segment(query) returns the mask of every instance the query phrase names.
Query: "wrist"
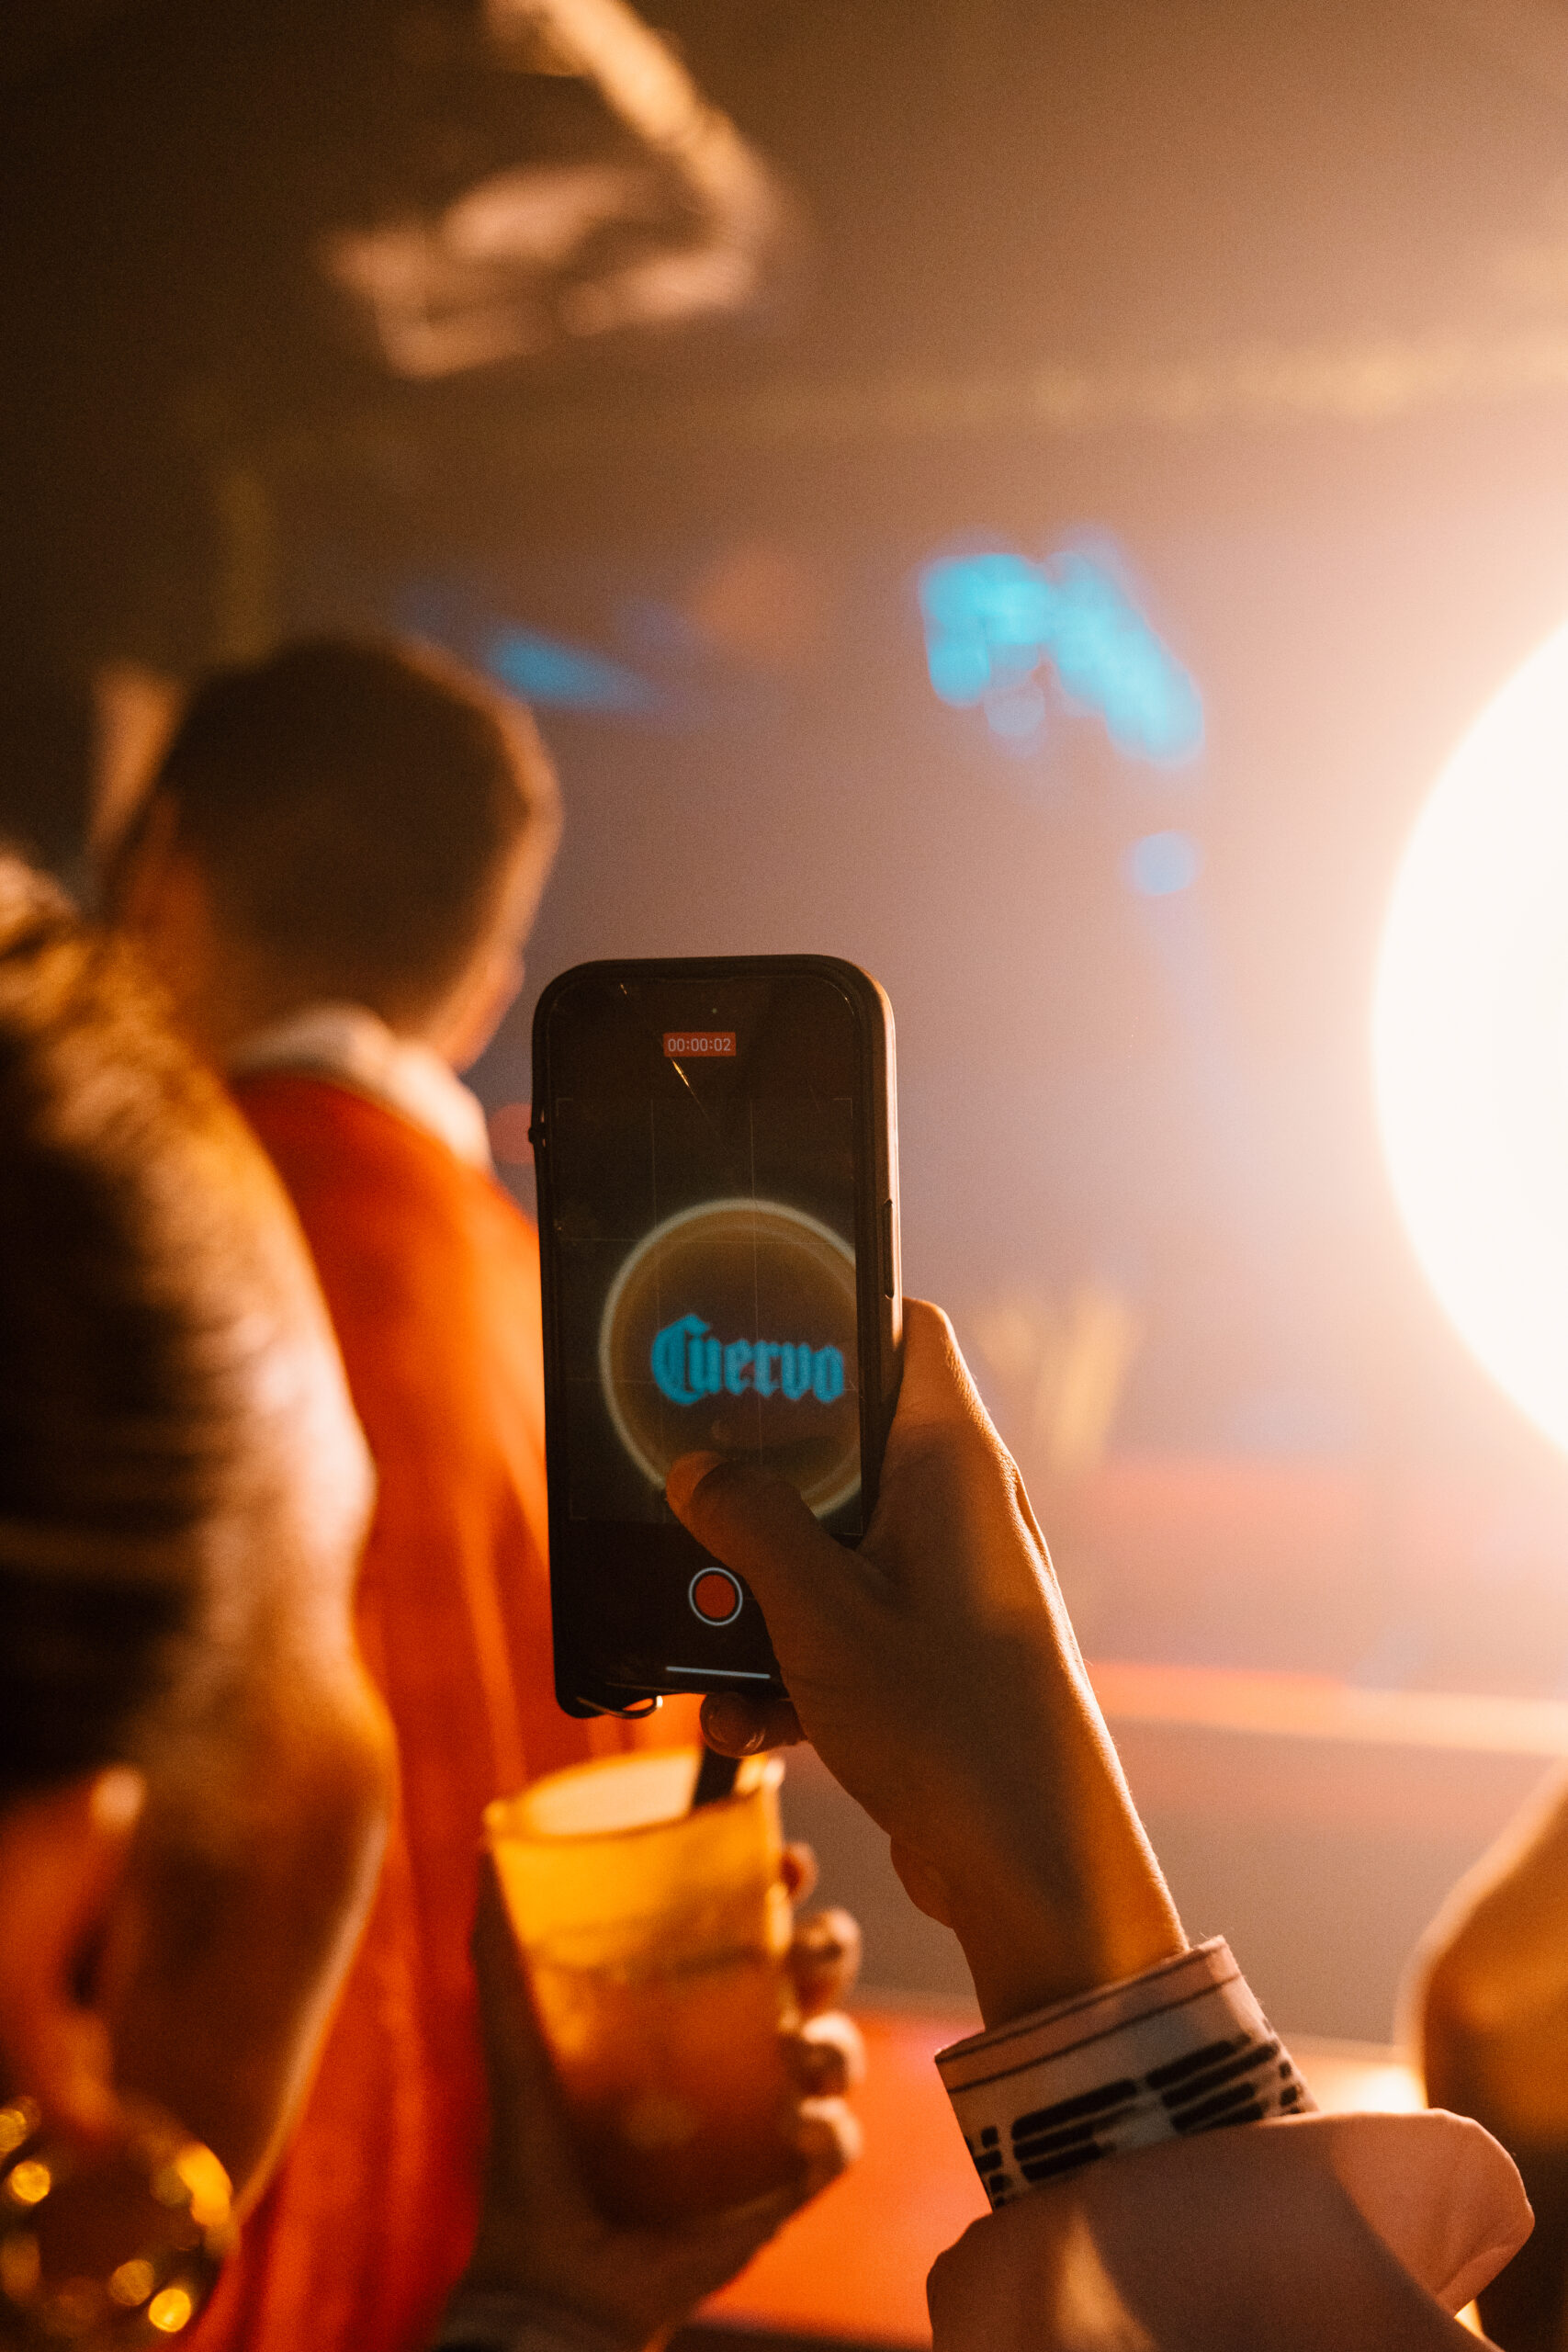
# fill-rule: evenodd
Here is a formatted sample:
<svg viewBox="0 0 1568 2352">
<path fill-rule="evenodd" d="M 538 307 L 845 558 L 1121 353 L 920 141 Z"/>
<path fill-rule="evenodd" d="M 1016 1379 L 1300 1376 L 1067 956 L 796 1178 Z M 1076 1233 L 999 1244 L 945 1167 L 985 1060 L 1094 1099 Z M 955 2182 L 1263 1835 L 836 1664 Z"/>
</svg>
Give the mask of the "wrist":
<svg viewBox="0 0 1568 2352">
<path fill-rule="evenodd" d="M 992 1919 L 968 1932 L 961 1924 L 957 1934 L 975 1985 L 977 2007 L 987 2029 L 1127 1980 L 1187 1951 L 1190 1944 L 1173 1913 L 1148 1934 L 1063 1939 L 1048 1918 L 1013 1934 Z"/>
<path fill-rule="evenodd" d="M 1021 1850 L 985 1869 L 967 1861 L 961 1876 L 944 1874 L 946 1916 L 963 1949 L 987 2027 L 1131 1978 L 1189 1950 L 1189 1941 L 1152 1851 L 1137 1825 L 1134 1834 L 1066 1859 L 1057 1853 L 1040 1860 Z"/>
<path fill-rule="evenodd" d="M 975 1984 L 977 2005 L 988 2028 L 1129 1979 L 1190 1949 L 1169 1897 L 1113 1917 L 1065 1921 L 1059 1911 L 998 1894 L 981 1908 L 956 1911 L 953 1923 Z"/>
<path fill-rule="evenodd" d="M 1052 1709 L 1054 1720 L 1033 1756 L 990 1791 L 985 1817 L 975 1816 L 951 1848 L 952 1870 L 944 1871 L 949 1919 L 963 1946 L 987 2024 L 998 2023 L 1125 1980 L 1189 1950 L 1188 1941 L 1097 1705 L 1081 1674 L 1071 1677 L 1071 1695 Z"/>
</svg>

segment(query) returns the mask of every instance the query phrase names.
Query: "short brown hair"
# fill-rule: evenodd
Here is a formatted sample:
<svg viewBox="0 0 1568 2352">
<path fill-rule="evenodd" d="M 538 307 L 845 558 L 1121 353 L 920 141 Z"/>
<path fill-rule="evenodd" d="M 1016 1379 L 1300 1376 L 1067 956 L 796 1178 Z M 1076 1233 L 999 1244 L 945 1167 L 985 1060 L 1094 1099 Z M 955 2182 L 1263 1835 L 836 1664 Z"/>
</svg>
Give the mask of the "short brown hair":
<svg viewBox="0 0 1568 2352">
<path fill-rule="evenodd" d="M 555 773 L 527 711 L 444 656 L 396 642 L 324 636 L 293 642 L 262 662 L 214 672 L 197 689 L 165 754 L 152 792 L 175 803 L 179 839 L 201 862 L 220 922 L 299 979 L 303 993 L 359 1001 L 392 1022 L 424 1013 L 456 983 L 489 925 L 525 837 L 535 850 L 535 889 L 542 886 L 559 828 Z"/>
</svg>

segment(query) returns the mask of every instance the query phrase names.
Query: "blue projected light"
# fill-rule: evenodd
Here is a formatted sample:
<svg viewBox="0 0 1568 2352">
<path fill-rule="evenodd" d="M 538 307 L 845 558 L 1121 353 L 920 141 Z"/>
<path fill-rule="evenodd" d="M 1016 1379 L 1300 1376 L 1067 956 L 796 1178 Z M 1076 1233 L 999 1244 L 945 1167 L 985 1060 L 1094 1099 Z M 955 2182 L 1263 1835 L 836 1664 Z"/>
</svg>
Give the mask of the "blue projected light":
<svg viewBox="0 0 1568 2352">
<path fill-rule="evenodd" d="M 1142 896 L 1152 898 L 1168 897 L 1188 889 L 1201 871 L 1202 856 L 1199 845 L 1186 833 L 1173 830 L 1150 833 L 1133 843 L 1123 856 L 1123 872 L 1130 888 Z"/>
<path fill-rule="evenodd" d="M 539 707 L 621 714 L 647 714 L 658 706 L 657 691 L 639 675 L 596 653 L 536 631 L 509 628 L 495 632 L 487 641 L 483 658 L 485 669 L 500 683 Z"/>
<path fill-rule="evenodd" d="M 1027 748 L 1043 733 L 1047 702 L 1036 673 L 1048 662 L 1069 702 L 1100 714 L 1116 748 L 1129 757 L 1167 765 L 1193 758 L 1204 741 L 1202 704 L 1196 684 L 1152 628 L 1109 567 L 1081 549 L 1070 549 L 1039 563 L 1015 553 L 993 552 L 939 560 L 924 567 L 919 585 L 930 677 L 939 697 L 953 708 L 982 707 L 993 733 L 1014 746 Z"/>
</svg>

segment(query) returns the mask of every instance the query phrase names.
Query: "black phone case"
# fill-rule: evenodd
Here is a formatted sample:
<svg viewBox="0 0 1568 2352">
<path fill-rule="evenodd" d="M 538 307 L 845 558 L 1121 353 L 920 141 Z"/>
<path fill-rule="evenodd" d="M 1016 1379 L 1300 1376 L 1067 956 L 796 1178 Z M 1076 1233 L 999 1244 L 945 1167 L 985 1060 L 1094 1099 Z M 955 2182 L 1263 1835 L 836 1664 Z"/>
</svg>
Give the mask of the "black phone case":
<svg viewBox="0 0 1568 2352">
<path fill-rule="evenodd" d="M 856 1261 L 860 1330 L 872 1336 L 860 1363 L 862 1492 L 866 1521 L 874 1507 L 887 1434 L 897 1404 L 902 1363 L 902 1309 L 894 1021 L 890 1002 L 879 984 L 860 967 L 835 957 L 802 956 L 723 958 L 604 960 L 576 966 L 554 978 L 539 998 L 533 1022 L 533 1102 L 530 1137 L 535 1152 L 542 1285 L 547 1462 L 556 1696 L 563 1711 L 575 1717 L 649 1712 L 663 1694 L 716 1687 L 712 1681 L 660 1681 L 640 1690 L 608 1684 L 560 1629 L 577 1612 L 563 1606 L 562 1582 L 567 1571 L 565 1419 L 558 1401 L 565 1372 L 560 1333 L 561 1302 L 547 1108 L 553 1093 L 548 1057 L 549 1020 L 558 999 L 587 975 L 611 979 L 714 981 L 751 978 L 819 976 L 836 984 L 854 1008 L 859 1043 L 857 1128 L 865 1147 L 857 1157 L 863 1172 L 856 1201 Z M 775 1662 L 768 1694 L 787 1696 Z"/>
</svg>

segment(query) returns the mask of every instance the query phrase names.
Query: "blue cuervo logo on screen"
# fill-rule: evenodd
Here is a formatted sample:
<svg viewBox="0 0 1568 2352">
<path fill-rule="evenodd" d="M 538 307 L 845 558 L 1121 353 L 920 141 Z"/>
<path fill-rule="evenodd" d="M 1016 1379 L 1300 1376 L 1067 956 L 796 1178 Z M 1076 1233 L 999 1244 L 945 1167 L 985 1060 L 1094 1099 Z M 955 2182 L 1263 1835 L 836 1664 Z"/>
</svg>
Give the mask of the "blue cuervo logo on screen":
<svg viewBox="0 0 1568 2352">
<path fill-rule="evenodd" d="M 700 1317 L 689 1313 L 658 1331 L 651 1349 L 651 1367 L 657 1386 L 671 1403 L 686 1407 L 722 1391 L 739 1397 L 750 1388 L 761 1397 L 778 1394 L 794 1403 L 813 1396 L 824 1406 L 836 1402 L 845 1393 L 845 1370 L 842 1351 L 829 1343 L 814 1350 L 809 1342 L 721 1341 Z"/>
<path fill-rule="evenodd" d="M 733 1195 L 705 1201 L 664 1218 L 629 1244 L 610 1283 L 599 1329 L 598 1384 L 610 1423 L 624 1452 L 653 1488 L 661 1490 L 671 1462 L 696 1448 L 758 1462 L 790 1478 L 812 1510 L 826 1515 L 851 1500 L 860 1485 L 858 1309 L 854 1247 L 822 1219 L 786 1202 Z"/>
</svg>

